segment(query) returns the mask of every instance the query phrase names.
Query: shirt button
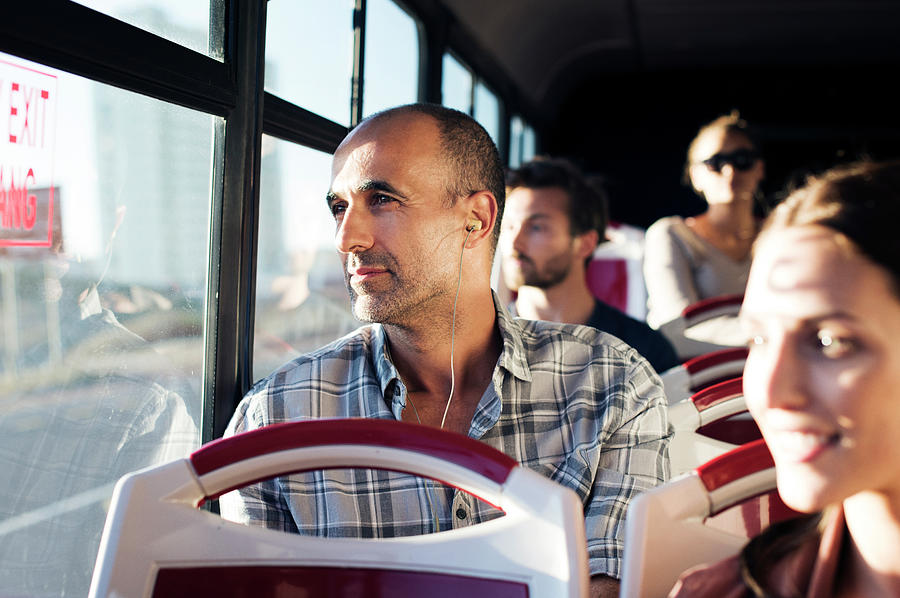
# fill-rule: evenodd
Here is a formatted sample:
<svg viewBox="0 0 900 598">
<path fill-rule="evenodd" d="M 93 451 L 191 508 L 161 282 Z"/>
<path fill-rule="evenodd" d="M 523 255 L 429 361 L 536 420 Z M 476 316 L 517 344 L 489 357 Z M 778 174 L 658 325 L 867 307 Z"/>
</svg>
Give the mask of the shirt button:
<svg viewBox="0 0 900 598">
<path fill-rule="evenodd" d="M 456 511 L 456 515 L 458 519 L 465 519 L 467 516 L 467 512 L 462 508 L 458 508 Z"/>
</svg>

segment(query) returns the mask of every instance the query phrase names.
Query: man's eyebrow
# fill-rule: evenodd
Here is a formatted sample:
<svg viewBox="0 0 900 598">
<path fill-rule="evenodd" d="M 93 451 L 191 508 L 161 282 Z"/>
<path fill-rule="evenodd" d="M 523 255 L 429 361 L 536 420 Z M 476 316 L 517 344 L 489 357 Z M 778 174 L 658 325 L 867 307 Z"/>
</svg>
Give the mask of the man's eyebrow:
<svg viewBox="0 0 900 598">
<path fill-rule="evenodd" d="M 357 192 L 378 191 L 383 191 L 402 198 L 406 197 L 402 193 L 387 181 L 374 179 L 368 179 L 361 182 L 357 187 Z"/>
<path fill-rule="evenodd" d="M 407 199 L 404 195 L 392 185 L 385 180 L 368 179 L 363 181 L 356 187 L 355 192 L 362 193 L 372 191 L 379 191 L 391 194 L 403 199 Z M 329 206 L 340 198 L 337 194 L 330 190 L 326 194 L 326 202 Z"/>
</svg>

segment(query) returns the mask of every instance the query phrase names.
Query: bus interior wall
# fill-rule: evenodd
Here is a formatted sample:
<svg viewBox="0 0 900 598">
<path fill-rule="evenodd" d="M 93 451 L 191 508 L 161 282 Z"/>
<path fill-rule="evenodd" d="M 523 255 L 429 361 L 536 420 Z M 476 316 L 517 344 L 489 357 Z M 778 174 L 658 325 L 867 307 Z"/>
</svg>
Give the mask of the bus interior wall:
<svg viewBox="0 0 900 598">
<path fill-rule="evenodd" d="M 602 176 L 609 194 L 611 219 L 645 228 L 663 215 L 690 215 L 703 211 L 705 202 L 681 181 L 688 145 L 700 127 L 717 116 L 736 110 L 759 132 L 767 175 L 762 186 L 763 202 L 768 208 L 777 203 L 791 186 L 799 184 L 807 174 L 820 172 L 831 166 L 864 158 L 881 159 L 900 158 L 900 92 L 891 80 L 900 65 L 888 62 L 863 66 L 815 66 L 736 68 L 602 73 L 572 86 L 572 91 L 562 100 L 544 132 L 542 153 L 570 157 L 588 172 Z"/>
</svg>

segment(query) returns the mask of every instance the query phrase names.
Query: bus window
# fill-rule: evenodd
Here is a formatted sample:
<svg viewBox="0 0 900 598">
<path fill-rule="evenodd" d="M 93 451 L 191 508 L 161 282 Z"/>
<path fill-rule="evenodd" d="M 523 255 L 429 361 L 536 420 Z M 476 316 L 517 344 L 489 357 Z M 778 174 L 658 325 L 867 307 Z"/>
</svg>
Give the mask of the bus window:
<svg viewBox="0 0 900 598">
<path fill-rule="evenodd" d="M 353 46 L 353 3 L 328 0 L 272 0 L 267 6 L 265 90 L 286 100 L 345 126 L 350 125 Z"/>
<path fill-rule="evenodd" d="M 473 77 L 470 70 L 449 53 L 445 53 L 443 59 L 442 104 L 469 114 L 471 110 L 473 86 Z"/>
<path fill-rule="evenodd" d="M 511 167 L 516 167 L 532 159 L 536 152 L 536 143 L 534 131 L 521 117 L 515 115 L 511 118 L 510 125 L 510 148 L 509 163 Z"/>
<path fill-rule="evenodd" d="M 491 136 L 495 143 L 499 143 L 500 127 L 500 103 L 496 95 L 485 85 L 480 80 L 475 85 L 473 116 L 487 131 Z"/>
<path fill-rule="evenodd" d="M 366 21 L 363 102 L 364 117 L 395 105 L 415 102 L 418 94 L 419 51 L 418 26 L 412 17 L 390 0 L 368 0 L 366 7 Z"/>
<path fill-rule="evenodd" d="M 206 298 L 213 117 L 88 80 L 8 55 L 0 55 L 0 103 L 9 118 L 0 119 L 0 446 L 0 595 L 86 595 L 108 503 L 115 481 L 130 471 L 184 456 L 199 445 L 200 394 L 204 353 L 202 337 Z"/>
<path fill-rule="evenodd" d="M 301 354 L 325 345 L 362 324 L 351 316 L 340 262 L 333 243 L 334 222 L 324 201 L 330 179 L 331 155 L 264 135 L 261 174 L 260 214 L 253 365 L 254 378 L 259 379 Z"/>
<path fill-rule="evenodd" d="M 210 0 L 185 2 L 178 0 L 74 0 L 78 3 L 123 21 L 217 59 L 221 60 L 224 54 L 220 43 L 211 49 L 209 42 L 210 14 Z M 218 18 L 214 27 L 223 28 L 223 19 Z M 214 39 L 221 40 L 223 37 L 220 32 Z"/>
<path fill-rule="evenodd" d="M 521 145 L 522 159 L 523 162 L 529 161 L 535 157 L 537 150 L 537 141 L 534 129 L 526 123 L 523 128 Z"/>
</svg>

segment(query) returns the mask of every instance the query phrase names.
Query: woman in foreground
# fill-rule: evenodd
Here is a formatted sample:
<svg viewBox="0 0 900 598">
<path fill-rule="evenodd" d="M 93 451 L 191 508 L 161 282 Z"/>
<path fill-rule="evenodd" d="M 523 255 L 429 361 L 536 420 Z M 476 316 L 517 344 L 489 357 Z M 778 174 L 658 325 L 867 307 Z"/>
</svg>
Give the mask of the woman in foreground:
<svg viewBox="0 0 900 598">
<path fill-rule="evenodd" d="M 752 596 L 847 596 L 870 597 L 900 596 L 900 243 L 894 229 L 900 218 L 900 164 L 865 164 L 830 172 L 792 194 L 770 217 L 757 242 L 741 317 L 750 339 L 750 352 L 744 374 L 745 395 L 751 412 L 758 423 L 775 460 L 779 493 L 788 506 L 810 515 L 773 526 L 748 544 L 739 556 L 686 573 L 673 589 L 671 596 L 715 596 L 721 598 Z"/>
</svg>

